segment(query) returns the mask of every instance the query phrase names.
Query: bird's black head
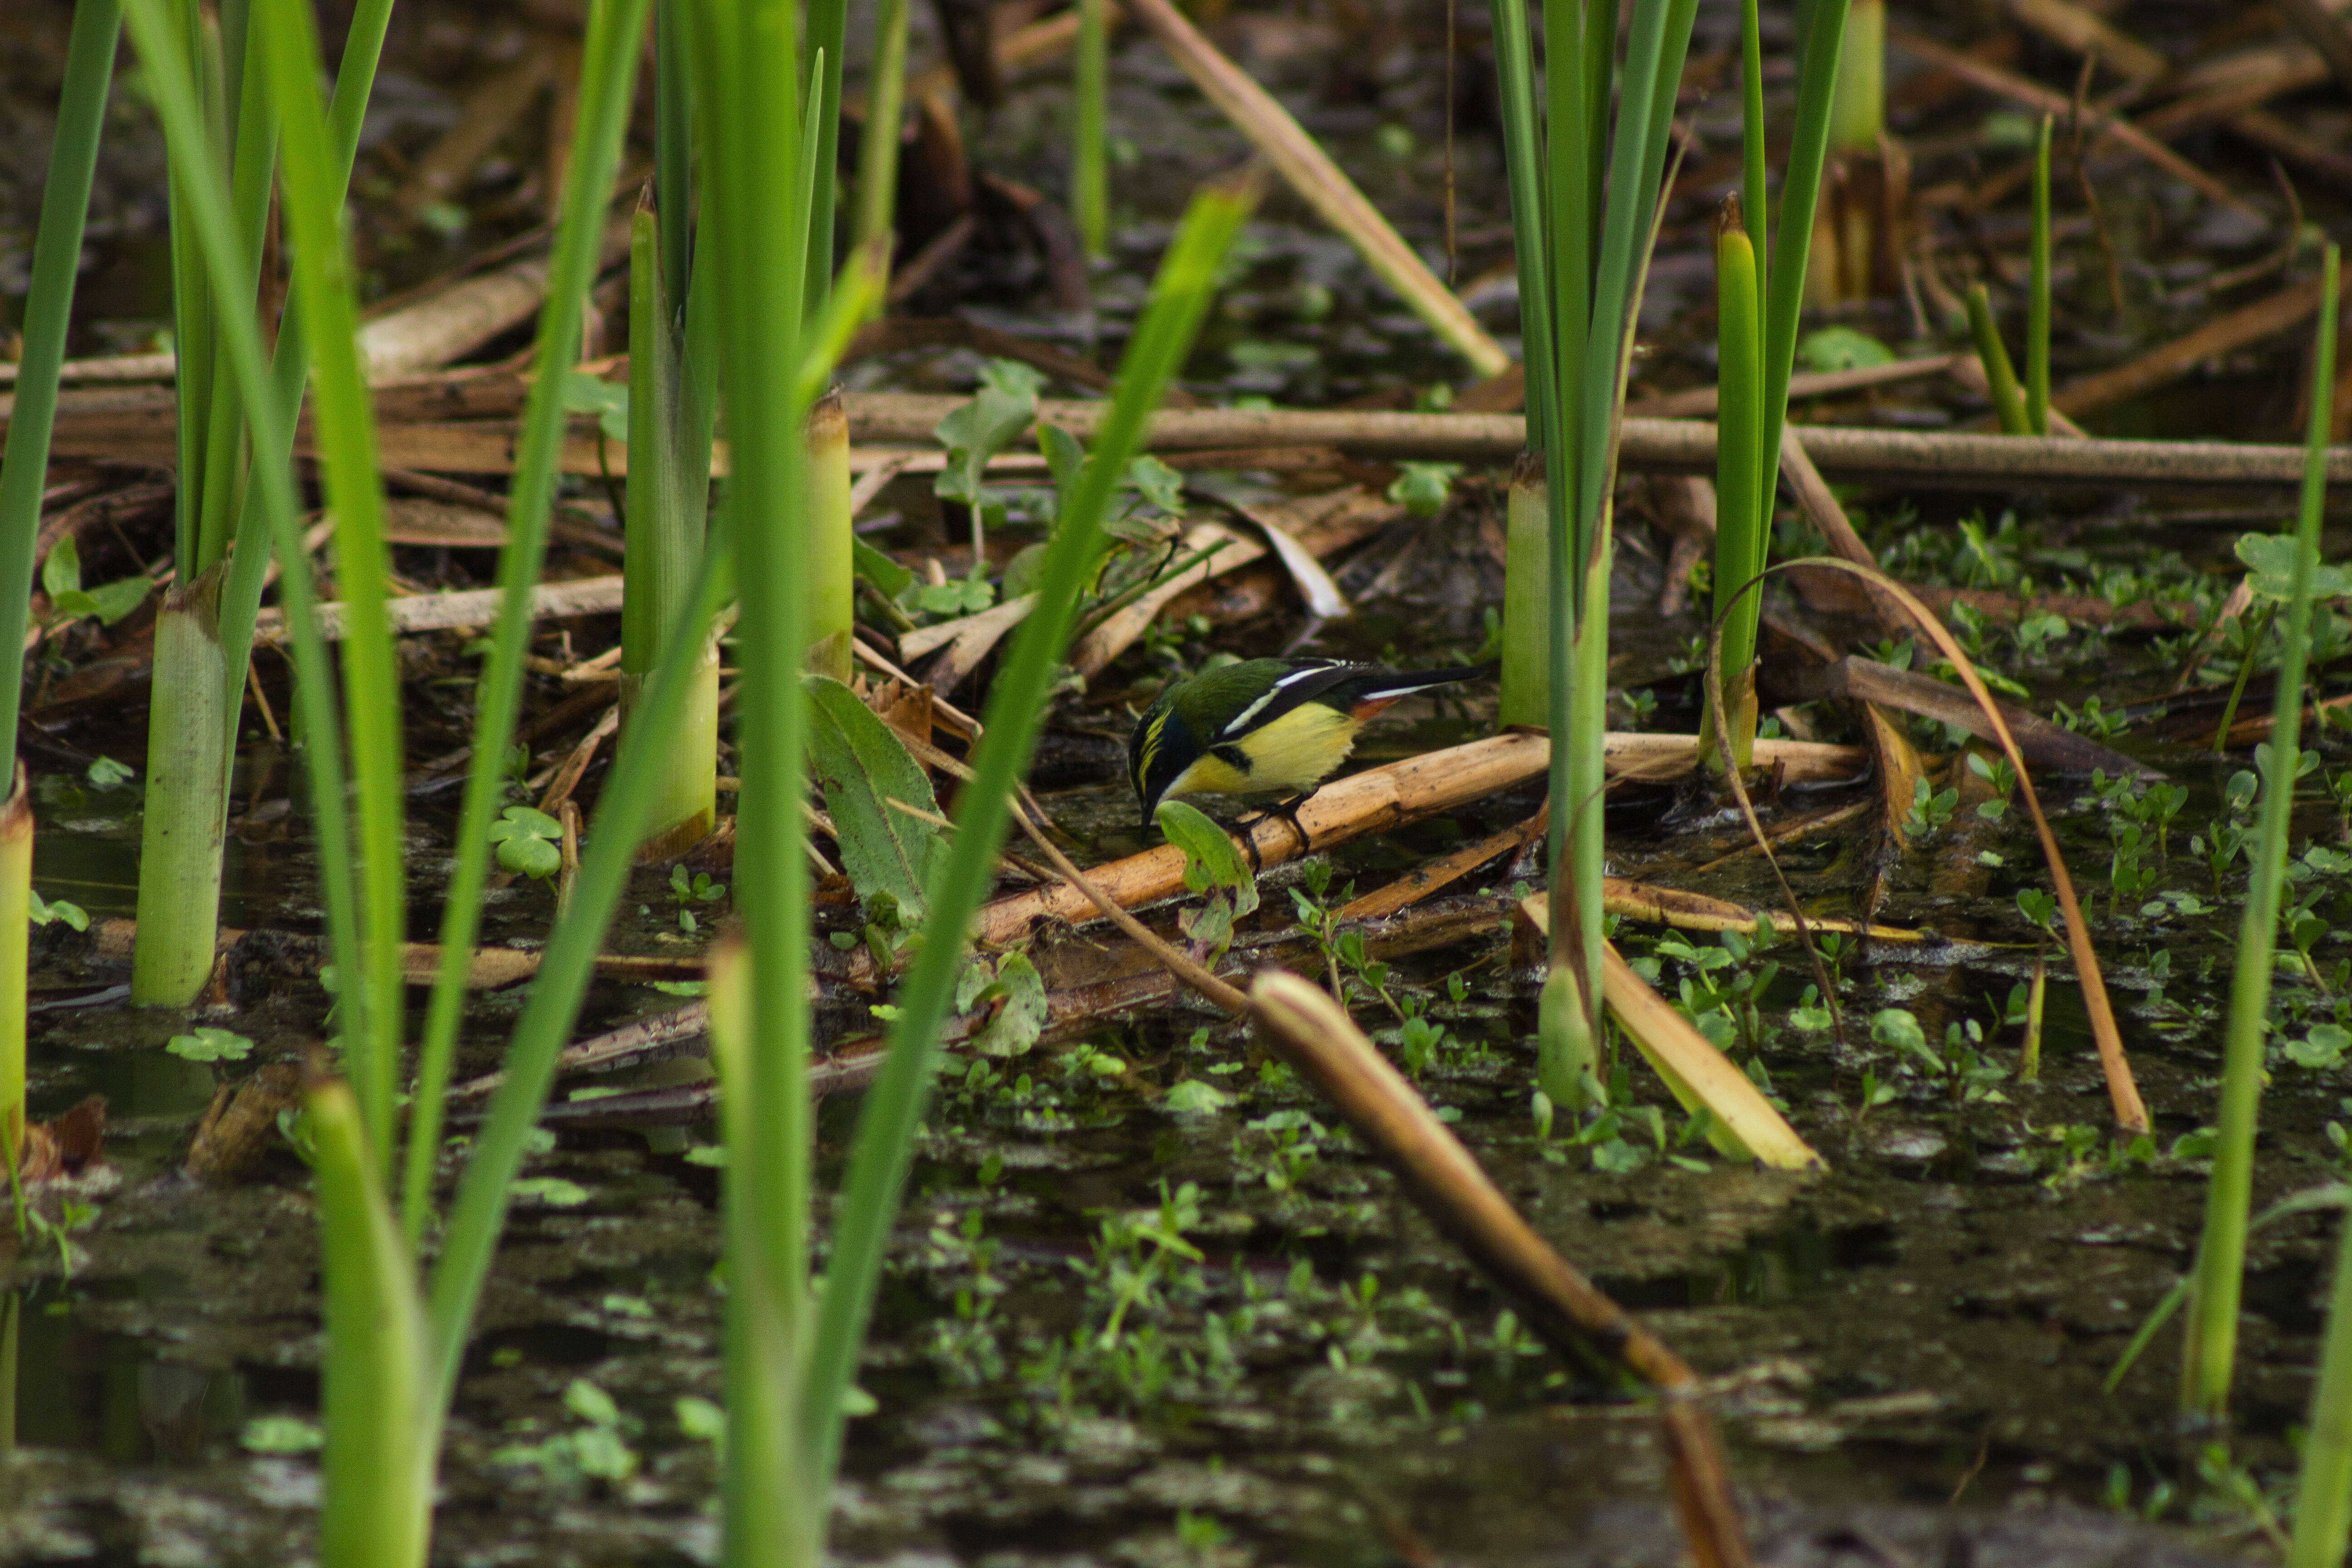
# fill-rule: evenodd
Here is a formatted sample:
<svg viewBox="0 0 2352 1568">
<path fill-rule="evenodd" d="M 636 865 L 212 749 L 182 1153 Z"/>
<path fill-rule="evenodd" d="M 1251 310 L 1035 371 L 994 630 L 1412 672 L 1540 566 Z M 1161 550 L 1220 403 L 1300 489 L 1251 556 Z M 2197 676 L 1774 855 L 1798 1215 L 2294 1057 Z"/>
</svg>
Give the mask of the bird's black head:
<svg viewBox="0 0 2352 1568">
<path fill-rule="evenodd" d="M 1198 755 L 1198 747 L 1175 707 L 1173 691 L 1162 695 L 1139 720 L 1129 740 L 1129 783 L 1136 793 L 1143 826 L 1150 828 L 1155 804 Z"/>
</svg>

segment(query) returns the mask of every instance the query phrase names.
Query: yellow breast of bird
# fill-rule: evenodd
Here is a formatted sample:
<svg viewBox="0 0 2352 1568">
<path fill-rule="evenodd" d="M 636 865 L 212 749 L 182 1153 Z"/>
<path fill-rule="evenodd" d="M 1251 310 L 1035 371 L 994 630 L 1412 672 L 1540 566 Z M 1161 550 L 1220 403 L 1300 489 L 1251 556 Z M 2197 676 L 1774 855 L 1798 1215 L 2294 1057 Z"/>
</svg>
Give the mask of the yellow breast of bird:
<svg viewBox="0 0 2352 1568">
<path fill-rule="evenodd" d="M 1309 789 L 1328 776 L 1347 759 L 1362 722 L 1350 715 L 1312 700 L 1278 717 L 1236 743 L 1251 763 L 1246 773 L 1213 753 L 1205 753 L 1187 767 L 1169 794 L 1235 794 Z"/>
</svg>

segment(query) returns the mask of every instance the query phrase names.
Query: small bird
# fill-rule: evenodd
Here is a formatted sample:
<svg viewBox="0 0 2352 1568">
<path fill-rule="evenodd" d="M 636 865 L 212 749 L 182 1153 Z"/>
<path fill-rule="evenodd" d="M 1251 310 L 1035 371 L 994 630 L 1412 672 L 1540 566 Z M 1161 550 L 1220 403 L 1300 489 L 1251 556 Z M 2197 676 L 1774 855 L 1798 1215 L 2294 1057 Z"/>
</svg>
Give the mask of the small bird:
<svg viewBox="0 0 2352 1568">
<path fill-rule="evenodd" d="M 1274 811 L 1296 823 L 1295 811 L 1347 760 L 1361 725 L 1405 696 L 1493 673 L 1494 664 L 1405 672 L 1330 659 L 1265 658 L 1227 665 L 1173 685 L 1160 694 L 1139 721 L 1129 742 L 1129 775 L 1147 828 L 1160 803 L 1173 796 L 1200 794 L 1252 795 L 1280 793 L 1290 797 Z"/>
</svg>

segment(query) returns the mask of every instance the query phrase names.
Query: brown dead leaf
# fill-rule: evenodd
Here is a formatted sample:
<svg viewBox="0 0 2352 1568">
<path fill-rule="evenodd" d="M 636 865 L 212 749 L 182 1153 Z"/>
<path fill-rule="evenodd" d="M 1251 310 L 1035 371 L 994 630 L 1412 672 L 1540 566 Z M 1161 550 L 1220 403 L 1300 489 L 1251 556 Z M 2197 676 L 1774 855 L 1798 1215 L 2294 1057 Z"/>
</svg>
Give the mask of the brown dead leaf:
<svg viewBox="0 0 2352 1568">
<path fill-rule="evenodd" d="M 276 1135 L 278 1113 L 301 1103 L 304 1072 L 299 1064 L 282 1062 L 267 1065 L 238 1085 L 221 1087 L 202 1120 L 184 1166 L 188 1176 L 210 1185 L 229 1185 L 246 1179 L 259 1166 Z"/>
<path fill-rule="evenodd" d="M 932 744 L 933 708 L 936 693 L 929 685 L 919 684 L 910 685 L 894 679 L 876 688 L 867 696 L 868 706 L 901 738 L 926 746 Z"/>
<path fill-rule="evenodd" d="M 51 1121 L 32 1124 L 27 1128 L 19 1163 L 20 1182 L 26 1188 L 78 1173 L 100 1156 L 107 1105 L 106 1097 L 93 1093 Z"/>
</svg>

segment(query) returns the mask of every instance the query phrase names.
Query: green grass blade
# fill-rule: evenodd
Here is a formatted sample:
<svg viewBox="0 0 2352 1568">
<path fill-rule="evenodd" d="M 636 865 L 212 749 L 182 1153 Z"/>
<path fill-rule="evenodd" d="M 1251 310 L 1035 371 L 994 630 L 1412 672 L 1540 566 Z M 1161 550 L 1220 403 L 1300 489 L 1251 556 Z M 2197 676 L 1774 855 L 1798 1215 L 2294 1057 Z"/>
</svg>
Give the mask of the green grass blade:
<svg viewBox="0 0 2352 1568">
<path fill-rule="evenodd" d="M 1601 50 L 1598 62 L 1588 61 L 1584 5 L 1578 0 L 1545 0 L 1545 120 L 1542 138 L 1544 237 L 1548 237 L 1546 281 L 1559 424 L 1566 436 L 1548 473 L 1568 513 L 1580 491 L 1575 479 L 1582 388 L 1577 374 L 1591 326 L 1594 254 L 1601 198 L 1597 159 L 1603 146 L 1604 125 L 1589 111 L 1588 64 L 1596 64 L 1601 77 L 1597 88 L 1605 99 L 1614 33 L 1591 41 Z M 1523 313 L 1529 290 L 1524 274 L 1520 288 Z"/>
<path fill-rule="evenodd" d="M 594 278 L 605 212 L 632 101 L 637 51 L 650 0 L 597 0 L 591 5 L 583 47 L 579 110 L 537 339 L 538 363 L 551 370 L 536 379 L 526 405 L 499 563 L 500 610 L 478 694 L 472 755 L 459 816 L 457 843 L 440 930 L 442 955 L 419 1047 L 417 1113 L 412 1120 L 403 1184 L 403 1219 L 412 1237 L 420 1235 L 428 1216 L 433 1167 L 438 1152 L 442 1096 L 448 1079 L 465 1000 L 466 972 L 479 927 L 481 896 L 489 867 L 488 828 L 499 813 L 531 630 L 530 594 L 541 576 L 560 458 L 567 426 L 561 373 L 577 360 L 583 300 Z"/>
<path fill-rule="evenodd" d="M 1760 447 L 1765 479 L 1761 492 L 1768 505 L 1777 493 L 1780 451 L 1820 189 L 1849 0 L 1819 0 L 1811 12 L 1800 76 L 1795 125 L 1783 181 L 1776 234 L 1765 272 L 1763 424 Z"/>
<path fill-rule="evenodd" d="M 266 0 L 267 72 L 283 141 L 283 212 L 314 373 L 315 426 L 335 528 L 338 574 L 345 622 L 341 652 L 358 810 L 362 968 L 341 973 L 347 1047 L 371 1149 L 388 1161 L 394 1148 L 394 1120 L 404 1014 L 405 864 L 400 683 L 388 611 L 389 562 L 371 405 L 359 358 L 356 306 L 323 106 L 318 99 L 319 58 L 307 0 Z"/>
<path fill-rule="evenodd" d="M 2339 1225 L 2338 1250 L 2317 1378 L 2313 1390 L 2301 1464 L 2294 1533 L 2286 1568 L 2341 1568 L 2352 1533 L 2352 1222 Z"/>
<path fill-rule="evenodd" d="M 411 1255 L 391 1214 L 355 1095 L 341 1079 L 311 1084 L 306 1098 L 315 1148 L 326 1329 L 322 1371 L 323 1486 L 320 1524 L 320 1560 L 345 1568 L 424 1568 L 429 1546 L 439 1419 L 428 1404 L 424 1321 Z"/>
<path fill-rule="evenodd" d="M 625 736 L 588 827 L 571 905 L 556 923 L 507 1052 L 504 1082 L 492 1100 L 449 1215 L 429 1291 L 434 1375 L 440 1410 L 453 1398 L 467 1332 L 502 1228 L 510 1184 L 520 1170 L 562 1052 L 578 1016 L 605 932 L 626 884 L 654 797 L 665 741 L 683 712 L 693 678 L 688 653 L 705 639 L 719 605 L 730 547 L 729 513 L 721 510 L 698 572 L 691 613 L 680 623 L 646 689 L 639 730 Z"/>
<path fill-rule="evenodd" d="M 674 308 L 685 300 L 690 274 L 694 136 L 694 96 L 681 6 L 683 0 L 657 0 L 655 8 L 656 58 L 656 207 L 659 221 L 658 247 L 663 263 L 662 293 Z"/>
<path fill-rule="evenodd" d="M 814 84 L 804 101 L 794 96 L 811 73 L 794 61 L 793 8 L 783 0 L 703 1 L 696 14 L 706 137 L 703 189 L 719 331 L 719 385 L 732 442 L 725 511 L 735 542 L 741 605 L 736 660 L 741 670 L 735 901 L 751 963 L 743 1026 L 757 1043 L 756 1069 L 728 1085 L 730 1131 L 744 1130 L 742 1143 L 730 1146 L 729 1201 L 765 1218 L 750 1254 L 730 1256 L 730 1268 L 752 1300 L 730 1305 L 730 1346 L 748 1321 L 770 1339 L 753 1359 L 730 1355 L 730 1374 L 751 1380 L 730 1390 L 730 1425 L 791 1405 L 805 1360 L 799 1331 L 807 1295 L 808 1149 L 806 969 L 810 939 L 802 811 L 805 714 L 799 679 L 808 616 L 797 569 L 804 542 L 802 424 L 806 404 L 794 382 L 805 305 L 824 298 L 824 285 L 807 279 L 815 217 L 809 206 L 820 177 L 811 162 L 822 135 L 826 41 L 812 20 Z M 824 1528 L 824 1510 L 793 1506 L 804 1496 L 793 1422 L 782 1416 L 730 1444 L 724 1465 L 726 1561 L 807 1563 Z"/>
<path fill-rule="evenodd" d="M 1108 26 L 1106 0 L 1077 0 L 1079 25 L 1074 64 L 1074 99 L 1071 211 L 1088 257 L 1099 260 L 1108 255 L 1108 210 L 1107 161 Z M 900 16 L 903 28 L 904 0 L 884 0 Z"/>
<path fill-rule="evenodd" d="M 80 0 L 75 9 L 23 321 L 23 343 L 13 409 L 0 458 L 0 649 L 11 650 L 12 670 L 0 684 L 0 782 L 14 779 L 17 722 L 22 695 L 22 657 L 58 392 L 99 144 L 120 30 L 121 0 Z"/>
<path fill-rule="evenodd" d="M 2297 767 L 2311 617 L 2311 579 L 2316 563 L 2326 497 L 2327 439 L 2331 422 L 2337 314 L 2338 250 L 2330 245 L 2325 256 L 2294 566 L 2282 638 L 2269 759 L 2232 978 L 2215 1155 L 2209 1187 L 2183 1364 L 2184 1411 L 2217 1420 L 2226 1413 L 2233 1373 L 2270 990 Z"/>
<path fill-rule="evenodd" d="M 875 24 L 876 41 L 869 72 L 866 127 L 860 144 L 852 247 L 861 250 L 894 237 L 908 30 L 908 0 L 879 0 Z M 1080 57 L 1086 49 L 1082 0 Z"/>
<path fill-rule="evenodd" d="M 1066 647 L 1078 598 L 1101 556 L 1104 520 L 1115 485 L 1138 447 L 1145 420 L 1184 361 L 1213 292 L 1218 267 L 1254 204 L 1255 192 L 1213 189 L 1196 197 L 1159 272 L 1150 303 L 1121 362 L 1113 405 L 1052 538 L 1039 576 L 1037 606 L 1014 636 L 1010 655 L 991 688 L 983 737 L 973 754 L 974 779 L 961 794 L 950 858 L 933 892 L 931 931 L 963 931 L 986 892 L 1017 785 L 1034 747 L 1053 676 Z M 814 1495 L 828 1496 L 840 1449 L 843 1397 L 853 1377 L 934 1068 L 940 1034 L 962 963 L 960 942 L 935 940 L 924 946 L 900 991 L 888 1056 L 865 1103 L 841 1201 L 809 1364 L 811 1373 L 800 1419 L 811 1456 L 809 1476 Z"/>
<path fill-rule="evenodd" d="M 1763 307 L 1763 290 L 1766 286 L 1765 258 L 1769 256 L 1768 229 L 1767 140 L 1764 110 L 1759 0 L 1742 0 L 1741 35 L 1743 134 L 1742 139 L 1743 170 L 1742 199 L 1744 221 L 1757 263 L 1759 312 Z"/>
<path fill-rule="evenodd" d="M 2029 427 L 2034 435 L 2049 435 L 2050 354 L 2052 325 L 2051 233 L 2051 164 L 2053 118 L 2045 113 L 2039 127 L 2032 184 L 2026 393 L 2026 416 Z"/>
<path fill-rule="evenodd" d="M 1972 283 L 1967 296 L 1967 314 L 1999 426 L 2003 435 L 2031 435 L 2032 426 L 2012 364 L 1995 321 L 1985 284 Z"/>
<path fill-rule="evenodd" d="M 751 1169 L 766 1131 L 755 1120 L 751 1102 L 761 1071 L 749 1021 L 750 963 L 740 940 L 730 935 L 712 948 L 707 970 L 712 1064 L 721 1083 L 720 1128 L 729 1164 L 721 1179 L 721 1224 L 730 1283 L 724 1316 L 726 1531 L 730 1560 L 757 1558 L 766 1568 L 803 1567 L 820 1553 L 823 1521 L 817 1510 L 794 1507 L 792 1482 L 797 1459 L 793 1408 L 798 1351 L 790 1335 L 794 1306 L 775 1293 L 772 1217 L 761 1206 L 764 1184 Z M 783 1480 L 783 1487 L 754 1488 L 749 1483 L 755 1477 Z"/>
<path fill-rule="evenodd" d="M 1563 331 L 1563 379 L 1577 383 L 1574 437 L 1578 444 L 1575 562 L 1591 558 L 1602 505 L 1616 420 L 1615 401 L 1625 344 L 1633 326 L 1626 318 L 1649 237 L 1649 217 L 1656 200 L 1654 171 L 1662 166 L 1663 145 L 1654 157 L 1650 145 L 1658 120 L 1655 111 L 1661 89 L 1671 98 L 1687 45 L 1692 0 L 1643 0 L 1633 14 L 1609 160 L 1609 178 L 1591 308 L 1591 330 L 1576 361 L 1569 360 L 1570 333 Z M 1579 584 L 1578 616 L 1586 614 Z"/>
<path fill-rule="evenodd" d="M 1559 438 L 1556 340 L 1548 233 L 1543 135 L 1535 107 L 1536 73 L 1523 0 L 1509 0 L 1493 10 L 1493 33 L 1519 291 L 1529 448 L 1541 451 L 1564 445 Z"/>
<path fill-rule="evenodd" d="M 219 610 L 220 638 L 225 651 L 225 679 L 236 694 L 227 710 L 232 725 L 241 710 L 255 616 L 262 596 L 270 554 L 270 530 L 258 487 L 247 482 Z M 328 119 L 338 208 L 347 194 L 362 121 L 378 64 L 394 0 L 358 0 L 345 40 Z M 299 309 L 290 300 L 280 319 L 270 367 L 272 405 L 252 411 L 251 464 L 284 468 L 290 458 L 295 426 L 309 368 Z M 224 767 L 232 762 L 233 734 L 224 751 Z"/>
<path fill-rule="evenodd" d="M 806 0 L 804 46 L 813 57 L 813 81 L 804 109 L 813 134 L 805 152 L 814 174 L 807 198 L 809 228 L 804 264 L 807 287 L 807 315 L 822 315 L 834 280 L 837 199 L 836 192 L 837 150 L 847 0 Z"/>
</svg>

